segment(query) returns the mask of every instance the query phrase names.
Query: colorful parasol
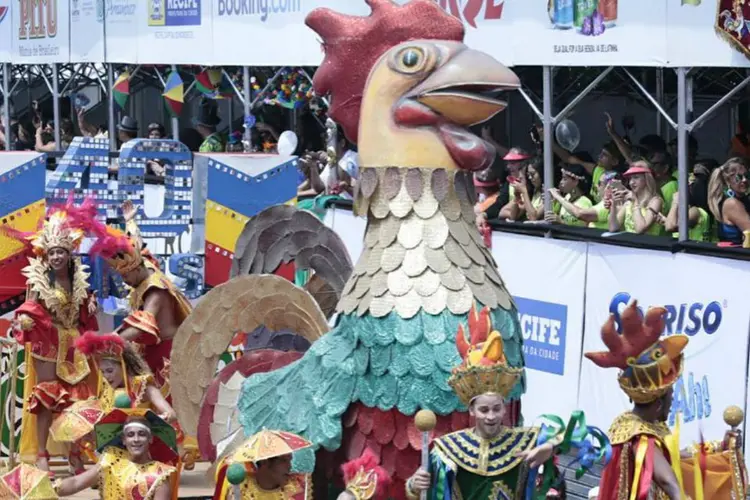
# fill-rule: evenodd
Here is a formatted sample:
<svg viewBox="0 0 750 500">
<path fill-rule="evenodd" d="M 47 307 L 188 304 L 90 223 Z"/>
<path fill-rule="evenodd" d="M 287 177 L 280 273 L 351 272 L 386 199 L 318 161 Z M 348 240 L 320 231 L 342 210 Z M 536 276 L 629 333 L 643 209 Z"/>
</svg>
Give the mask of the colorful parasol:
<svg viewBox="0 0 750 500">
<path fill-rule="evenodd" d="M 221 69 L 205 69 L 195 77 L 195 86 L 198 91 L 206 97 L 212 99 L 220 99 L 232 97 L 232 89 L 228 79 L 225 74 Z"/>
<path fill-rule="evenodd" d="M 151 429 L 153 439 L 149 449 L 152 459 L 165 463 L 172 464 L 178 460 L 177 447 L 177 438 L 175 429 L 149 409 L 122 409 L 118 408 L 106 415 L 95 427 L 97 451 L 101 452 L 105 447 L 112 446 L 125 448 L 122 439 L 122 433 L 125 422 L 130 417 L 140 417 L 146 419 Z"/>
<path fill-rule="evenodd" d="M 49 474 L 32 466 L 25 464 L 21 464 L 9 472 L 3 475 L 0 481 L 0 498 L 4 499 L 25 500 L 56 500 L 58 497 L 50 480 Z"/>
<path fill-rule="evenodd" d="M 93 431 L 95 425 L 106 415 L 98 400 L 78 401 L 65 410 L 53 421 L 50 432 L 54 440 L 58 442 L 71 443 L 77 441 Z"/>
<path fill-rule="evenodd" d="M 272 431 L 264 429 L 251 437 L 241 445 L 232 455 L 228 462 L 236 463 L 255 462 L 290 454 L 296 451 L 311 447 L 312 443 L 301 437 L 291 433 L 282 431 Z"/>
<path fill-rule="evenodd" d="M 166 80 L 164 93 L 162 94 L 165 99 L 166 106 L 172 117 L 178 117 L 181 113 L 184 102 L 184 85 L 178 71 L 172 71 Z"/>
<path fill-rule="evenodd" d="M 114 84 L 112 89 L 113 97 L 120 110 L 124 110 L 129 96 L 129 81 L 130 75 L 128 71 L 124 71 L 117 79 Z"/>
</svg>

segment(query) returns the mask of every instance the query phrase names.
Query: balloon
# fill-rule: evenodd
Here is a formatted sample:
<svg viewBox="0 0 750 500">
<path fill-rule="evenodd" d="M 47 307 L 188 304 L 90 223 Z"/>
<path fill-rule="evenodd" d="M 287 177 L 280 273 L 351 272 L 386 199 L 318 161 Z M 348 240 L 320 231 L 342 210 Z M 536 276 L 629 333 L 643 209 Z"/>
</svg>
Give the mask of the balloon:
<svg viewBox="0 0 750 500">
<path fill-rule="evenodd" d="M 287 130 L 281 134 L 278 140 L 277 147 L 278 154 L 287 156 L 293 154 L 297 147 L 298 143 L 298 139 L 295 133 L 289 130 Z"/>
<path fill-rule="evenodd" d="M 568 119 L 564 119 L 558 123 L 555 130 L 555 135 L 557 143 L 566 150 L 572 152 L 576 149 L 580 142 L 580 132 L 576 123 Z"/>
</svg>

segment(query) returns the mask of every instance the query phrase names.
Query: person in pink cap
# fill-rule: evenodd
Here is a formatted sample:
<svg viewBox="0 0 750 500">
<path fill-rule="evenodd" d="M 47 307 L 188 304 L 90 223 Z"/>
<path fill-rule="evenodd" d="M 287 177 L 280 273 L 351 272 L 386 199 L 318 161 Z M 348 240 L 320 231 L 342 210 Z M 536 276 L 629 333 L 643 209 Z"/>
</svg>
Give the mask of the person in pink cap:
<svg viewBox="0 0 750 500">
<path fill-rule="evenodd" d="M 624 175 L 629 184 L 630 190 L 614 187 L 612 196 L 613 202 L 609 217 L 609 228 L 611 232 L 624 231 L 632 233 L 658 235 L 662 233 L 662 227 L 658 222 L 658 216 L 661 212 L 663 205 L 662 199 L 651 169 L 648 163 L 644 160 L 633 162 Z"/>
</svg>

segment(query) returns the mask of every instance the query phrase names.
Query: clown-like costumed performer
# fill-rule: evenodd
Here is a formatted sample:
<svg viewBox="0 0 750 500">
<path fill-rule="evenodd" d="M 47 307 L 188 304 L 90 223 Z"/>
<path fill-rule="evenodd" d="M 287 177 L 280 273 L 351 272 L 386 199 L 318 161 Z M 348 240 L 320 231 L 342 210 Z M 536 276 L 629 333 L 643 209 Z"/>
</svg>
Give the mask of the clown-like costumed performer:
<svg viewBox="0 0 750 500">
<path fill-rule="evenodd" d="M 706 498 L 717 499 L 744 498 L 746 494 L 746 481 L 740 443 L 736 432 L 730 430 L 724 443 L 699 452 L 695 459 L 690 452 L 679 452 L 678 436 L 673 435 L 666 423 L 670 412 L 673 394 L 673 386 L 682 373 L 684 361 L 683 351 L 688 343 L 688 336 L 676 335 L 660 338 L 665 328 L 666 308 L 650 308 L 642 318 L 634 301 L 621 314 L 622 334 L 618 333 L 613 315 L 603 326 L 601 336 L 608 351 L 586 353 L 586 357 L 602 368 L 619 368 L 618 383 L 634 404 L 633 409 L 618 416 L 610 427 L 609 437 L 613 447 L 613 458 L 603 471 L 598 496 L 600 500 L 631 500 L 664 499 L 677 500 L 684 498 L 681 478 L 685 480 L 686 490 L 694 500 Z M 727 419 L 737 425 L 737 417 Z M 694 475 L 696 459 L 699 474 Z"/>
<path fill-rule="evenodd" d="M 583 416 L 578 412 L 579 423 L 571 419 L 569 435 L 562 427 L 551 433 L 545 428 L 506 427 L 502 424 L 508 394 L 522 374 L 523 369 L 510 367 L 504 355 L 502 337 L 491 325 L 487 309 L 469 316 L 470 344 L 467 340 L 462 325 L 457 333 L 456 342 L 463 361 L 454 371 L 448 382 L 475 420 L 474 427 L 442 436 L 434 441 L 430 457 L 429 470 L 419 469 L 406 483 L 407 497 L 417 499 L 421 492 L 429 491 L 429 498 L 436 500 L 449 500 L 457 498 L 468 500 L 545 498 L 550 488 L 555 469 L 553 457 L 558 450 L 568 451 L 572 445 L 583 448 L 582 443 L 591 428 L 585 429 L 584 434 L 575 431 Z M 609 445 L 599 432 L 600 451 L 589 454 L 589 458 L 604 458 Z M 549 471 L 538 486 L 536 472 L 542 464 Z M 590 466 L 592 461 L 581 460 Z"/>
<path fill-rule="evenodd" d="M 179 480 L 178 468 L 174 465 L 179 462 L 176 450 L 175 430 L 150 410 L 123 408 L 114 410 L 103 418 L 96 428 L 97 449 L 102 453 L 97 464 L 82 474 L 55 482 L 55 491 L 61 497 L 71 496 L 85 489 L 98 485 L 101 500 L 165 500 L 176 499 Z"/>
<path fill-rule="evenodd" d="M 53 417 L 76 401 L 85 400 L 94 394 L 94 382 L 89 364 L 85 356 L 74 349 L 74 342 L 83 331 L 98 329 L 96 317 L 97 305 L 95 296 L 89 292 L 87 268 L 72 254 L 80 245 L 96 214 L 95 205 L 88 201 L 78 208 L 70 201 L 64 206 L 50 208 L 40 230 L 34 234 L 23 234 L 9 230 L 4 231 L 9 235 L 31 245 L 34 253 L 23 273 L 27 278 L 27 299 L 16 311 L 12 325 L 15 337 L 26 349 L 26 377 L 24 387 L 23 421 L 20 450 L 23 461 L 36 459 L 37 468 L 49 471 L 48 438 Z M 70 454 L 70 462 L 74 472 L 81 472 L 82 464 L 79 451 L 73 450 Z M 60 454 L 63 450 L 54 448 L 54 443 L 50 443 L 54 454 Z"/>
<path fill-rule="evenodd" d="M 94 255 L 102 255 L 112 269 L 121 275 L 126 284 L 132 288 L 129 297 L 130 312 L 117 332 L 124 339 L 139 345 L 145 359 L 165 397 L 169 398 L 169 365 L 173 338 L 180 325 L 193 309 L 184 294 L 161 272 L 156 262 L 144 246 L 139 229 L 134 219 L 137 209 L 130 201 L 125 201 L 122 208 L 126 223 L 126 233 L 113 228 L 108 228 L 101 234 L 89 252 Z"/>
<path fill-rule="evenodd" d="M 292 433 L 264 430 L 250 437 L 230 455 L 220 460 L 217 469 L 217 478 L 213 500 L 253 500 L 269 498 L 284 500 L 309 500 L 313 498 L 310 474 L 292 473 L 292 453 L 311 447 L 310 442 Z"/>
</svg>

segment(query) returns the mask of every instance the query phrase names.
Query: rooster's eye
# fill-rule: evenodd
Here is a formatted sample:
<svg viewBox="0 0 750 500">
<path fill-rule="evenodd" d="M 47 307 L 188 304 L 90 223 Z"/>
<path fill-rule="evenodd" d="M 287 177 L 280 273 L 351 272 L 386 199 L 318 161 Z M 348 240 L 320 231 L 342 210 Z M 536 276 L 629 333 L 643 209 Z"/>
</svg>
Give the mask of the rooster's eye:
<svg viewBox="0 0 750 500">
<path fill-rule="evenodd" d="M 402 56 L 402 62 L 404 66 L 408 68 L 412 68 L 418 65 L 420 61 L 421 56 L 418 50 L 412 49 L 407 49 Z"/>
<path fill-rule="evenodd" d="M 431 54 L 418 45 L 411 45 L 402 48 L 392 55 L 389 64 L 392 69 L 399 73 L 407 75 L 414 75 L 426 71 L 431 64 Z"/>
</svg>

